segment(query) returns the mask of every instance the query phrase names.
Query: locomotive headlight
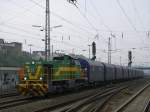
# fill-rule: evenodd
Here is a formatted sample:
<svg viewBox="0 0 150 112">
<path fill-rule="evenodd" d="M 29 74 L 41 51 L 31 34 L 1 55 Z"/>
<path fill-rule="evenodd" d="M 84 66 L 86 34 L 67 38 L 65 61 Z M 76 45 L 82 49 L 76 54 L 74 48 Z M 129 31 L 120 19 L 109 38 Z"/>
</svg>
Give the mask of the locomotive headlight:
<svg viewBox="0 0 150 112">
<path fill-rule="evenodd" d="M 24 80 L 27 80 L 27 77 L 24 77 Z"/>
<path fill-rule="evenodd" d="M 40 77 L 40 81 L 41 80 L 44 78 Z"/>
<path fill-rule="evenodd" d="M 33 62 L 32 60 L 32 64 L 35 64 L 34 60 Z"/>
</svg>

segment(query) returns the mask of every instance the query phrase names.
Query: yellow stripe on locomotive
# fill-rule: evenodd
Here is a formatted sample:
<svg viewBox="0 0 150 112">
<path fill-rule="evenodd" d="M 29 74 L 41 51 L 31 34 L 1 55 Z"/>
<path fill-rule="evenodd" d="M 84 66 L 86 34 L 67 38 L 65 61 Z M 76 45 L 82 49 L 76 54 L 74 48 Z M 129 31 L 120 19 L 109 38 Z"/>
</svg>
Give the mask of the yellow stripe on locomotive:
<svg viewBox="0 0 150 112">
<path fill-rule="evenodd" d="M 53 74 L 53 80 L 68 80 L 77 79 L 84 78 L 85 75 L 83 74 L 82 70 L 78 67 L 58 67 L 60 68 L 56 71 L 58 72 L 55 72 L 54 76 Z"/>
</svg>

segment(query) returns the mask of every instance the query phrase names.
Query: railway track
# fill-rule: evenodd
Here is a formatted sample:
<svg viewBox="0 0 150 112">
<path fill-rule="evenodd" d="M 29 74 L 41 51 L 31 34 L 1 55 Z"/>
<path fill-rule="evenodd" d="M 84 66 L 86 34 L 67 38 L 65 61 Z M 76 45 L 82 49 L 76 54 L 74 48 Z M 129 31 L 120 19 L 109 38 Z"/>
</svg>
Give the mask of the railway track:
<svg viewBox="0 0 150 112">
<path fill-rule="evenodd" d="M 39 99 L 35 99 L 32 97 L 19 97 L 21 98 L 13 99 L 6 101 L 5 100 L 1 102 L 0 103 L 0 110 L 6 109 L 12 107 L 21 105 L 33 102 L 33 101 L 37 101 Z"/>
<path fill-rule="evenodd" d="M 46 108 L 40 109 L 33 112 L 99 112 L 103 107 L 109 100 L 110 99 L 119 92 L 124 89 L 130 86 L 131 85 L 132 85 L 131 81 L 130 83 L 127 83 L 123 85 L 121 85 L 116 88 L 115 87 L 113 88 L 98 92 L 96 93 L 95 91 L 95 95 L 89 96 L 82 98 L 78 99 L 63 103 L 52 105 Z"/>
<path fill-rule="evenodd" d="M 115 88 L 109 91 L 106 91 L 102 93 L 101 92 L 84 100 L 82 101 L 80 101 L 72 105 L 66 110 L 64 111 L 67 112 L 79 112 L 77 111 L 82 112 L 98 112 L 103 105 L 104 105 L 107 100 L 115 94 L 117 93 L 123 89 L 127 88 L 127 86 L 125 87 Z"/>
<path fill-rule="evenodd" d="M 86 105 L 89 105 L 87 104 L 94 102 L 92 101 L 97 101 L 97 99 L 100 99 L 104 97 L 110 98 L 109 97 L 113 95 L 111 94 L 115 94 L 122 89 L 126 87 L 118 87 L 120 88 L 116 87 L 111 87 L 113 88 L 108 88 L 102 91 L 103 90 L 96 92 L 95 93 L 95 94 L 91 96 L 91 95 L 84 97 L 80 97 L 82 98 L 77 99 L 62 103 L 54 105 L 52 105 L 49 107 L 41 109 L 34 111 L 35 112 L 43 112 L 52 111 L 61 112 L 59 111 L 64 112 L 74 112 L 78 110 L 80 108 Z"/>
<path fill-rule="evenodd" d="M 131 104 L 132 104 L 133 101 L 143 92 L 149 87 L 150 87 L 150 83 L 149 83 L 141 89 L 135 94 L 130 98 L 128 99 L 130 100 L 128 100 L 113 112 L 120 112 L 124 111 L 127 107 L 128 106 Z M 148 102 L 145 107 L 145 108 L 144 112 L 148 112 L 149 108 L 149 104 L 150 102 Z"/>
<path fill-rule="evenodd" d="M 3 98 L 0 100 L 0 110 L 7 109 L 9 109 L 10 111 L 11 107 L 13 107 L 23 105 L 30 103 L 33 103 L 37 101 L 44 100 L 46 99 L 41 97 L 41 98 L 34 97 L 36 98 L 30 97 L 17 96 L 13 96 L 15 97 Z M 61 95 L 57 94 L 56 95 L 52 95 L 48 97 L 48 99 L 55 98 L 59 97 Z M 111 87 L 113 86 L 109 86 L 109 88 Z"/>
<path fill-rule="evenodd" d="M 4 91 L 6 92 L 0 94 L 0 98 L 4 98 L 8 97 L 15 96 L 19 95 L 17 91 L 15 90 L 10 91 L 12 92 L 8 91 Z"/>
<path fill-rule="evenodd" d="M 19 94 L 16 92 L 12 93 L 9 93 L 0 95 L 0 98 L 5 98 L 14 96 L 18 96 Z"/>
<path fill-rule="evenodd" d="M 127 82 L 120 84 L 115 85 L 111 85 L 99 88 L 96 88 L 91 91 L 87 91 L 79 93 L 67 94 L 68 95 L 64 94 L 62 96 L 58 95 L 51 96 L 48 98 L 39 100 L 38 98 L 36 103 L 34 99 L 31 101 L 27 100 L 23 101 L 8 103 L 10 104 L 9 106 L 6 102 L 6 108 L 4 104 L 3 107 L 1 110 L 5 109 L 5 111 L 8 111 L 19 112 L 23 110 L 25 111 L 23 112 L 65 112 L 69 111 L 68 112 L 80 103 L 84 105 L 80 106 L 80 109 L 76 111 L 83 112 L 97 112 L 106 105 L 107 105 L 107 101 L 108 101 L 115 95 L 119 92 L 120 93 L 118 89 L 124 88 L 122 87 L 134 85 L 134 89 L 136 84 L 145 84 L 142 87 L 146 84 L 146 79 L 144 82 L 141 80 L 137 81 L 133 81 Z M 138 91 L 141 87 L 138 89 L 137 89 Z M 96 94 L 98 95 L 94 97 Z M 94 98 L 91 98 L 92 96 Z M 1 104 L 0 106 L 1 108 Z M 92 99 L 89 99 L 90 98 Z M 14 104 L 15 103 L 17 104 Z"/>
</svg>

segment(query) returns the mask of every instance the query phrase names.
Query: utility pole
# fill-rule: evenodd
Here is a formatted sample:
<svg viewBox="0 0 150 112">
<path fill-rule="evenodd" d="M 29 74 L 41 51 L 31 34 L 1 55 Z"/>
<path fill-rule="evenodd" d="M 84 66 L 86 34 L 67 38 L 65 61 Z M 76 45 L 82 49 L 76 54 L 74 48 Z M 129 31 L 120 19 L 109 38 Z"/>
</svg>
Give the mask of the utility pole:
<svg viewBox="0 0 150 112">
<path fill-rule="evenodd" d="M 109 36 L 108 43 L 108 64 L 111 64 L 111 38 Z"/>
<path fill-rule="evenodd" d="M 46 0 L 46 12 L 45 25 L 45 59 L 46 61 L 50 59 L 51 51 L 50 44 L 51 46 L 50 41 L 50 4 L 49 0 Z"/>
</svg>

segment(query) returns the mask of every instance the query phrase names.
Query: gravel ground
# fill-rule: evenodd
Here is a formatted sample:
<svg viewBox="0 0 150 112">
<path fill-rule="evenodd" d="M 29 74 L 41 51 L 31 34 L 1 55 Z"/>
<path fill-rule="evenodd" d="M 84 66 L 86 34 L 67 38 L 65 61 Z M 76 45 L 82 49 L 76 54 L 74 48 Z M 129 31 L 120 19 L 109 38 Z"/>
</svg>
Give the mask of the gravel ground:
<svg viewBox="0 0 150 112">
<path fill-rule="evenodd" d="M 145 79 L 143 80 L 145 81 L 141 80 L 134 82 L 135 83 L 128 88 L 123 90 L 111 98 L 103 108 L 101 111 L 102 112 L 112 112 L 116 109 L 122 104 L 126 101 L 139 90 L 147 83 L 150 82 L 150 79 Z M 132 112 L 138 112 L 136 111 L 129 111 Z M 128 112 L 127 110 L 126 112 Z"/>
</svg>

